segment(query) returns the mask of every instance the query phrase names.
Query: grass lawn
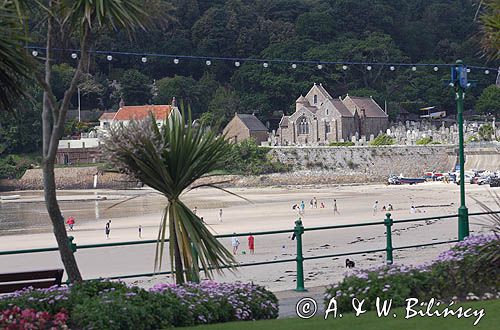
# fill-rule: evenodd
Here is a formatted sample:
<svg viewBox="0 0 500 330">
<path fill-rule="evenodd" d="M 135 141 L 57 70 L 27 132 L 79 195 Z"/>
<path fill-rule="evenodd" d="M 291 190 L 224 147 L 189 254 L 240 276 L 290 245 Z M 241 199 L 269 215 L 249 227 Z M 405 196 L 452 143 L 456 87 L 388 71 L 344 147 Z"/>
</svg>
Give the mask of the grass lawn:
<svg viewBox="0 0 500 330">
<path fill-rule="evenodd" d="M 377 329 L 390 330 L 396 329 L 413 330 L 427 329 L 450 330 L 475 329 L 500 329 L 500 300 L 486 301 L 455 304 L 453 310 L 455 310 L 460 306 L 464 306 L 464 310 L 469 307 L 480 310 L 484 307 L 484 315 L 477 325 L 473 327 L 476 317 L 462 318 L 458 319 L 450 315 L 446 318 L 428 317 L 421 317 L 417 316 L 410 319 L 403 319 L 406 313 L 404 309 L 400 308 L 391 311 L 397 315 L 397 318 L 390 317 L 384 318 L 377 318 L 376 313 L 370 312 L 357 317 L 353 314 L 349 314 L 345 315 L 341 318 L 324 320 L 318 317 L 305 320 L 294 318 L 248 322 L 234 322 L 200 326 L 196 327 L 182 328 L 182 329 L 213 330 L 223 330 L 236 329 L 240 330 L 253 329 L 281 329 L 285 330 L 304 329 L 324 329 L 347 330 L 359 329 L 373 330 Z"/>
</svg>

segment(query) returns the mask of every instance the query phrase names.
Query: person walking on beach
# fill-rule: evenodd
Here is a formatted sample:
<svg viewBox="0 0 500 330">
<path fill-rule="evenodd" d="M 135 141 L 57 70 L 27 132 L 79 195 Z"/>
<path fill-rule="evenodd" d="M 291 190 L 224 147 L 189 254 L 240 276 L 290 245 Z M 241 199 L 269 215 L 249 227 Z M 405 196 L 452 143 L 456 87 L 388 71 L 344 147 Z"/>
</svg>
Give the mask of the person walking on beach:
<svg viewBox="0 0 500 330">
<path fill-rule="evenodd" d="M 410 210 L 410 214 L 415 214 L 416 212 L 416 208 L 413 206 L 411 206 Z"/>
<path fill-rule="evenodd" d="M 316 197 L 313 197 L 313 202 L 314 208 L 317 208 L 318 204 Z"/>
<path fill-rule="evenodd" d="M 304 201 L 301 201 L 300 208 L 301 212 L 303 213 L 305 209 L 305 205 Z"/>
<path fill-rule="evenodd" d="M 337 203 L 336 199 L 334 199 L 333 210 L 334 216 L 337 212 L 337 214 L 340 214 L 338 210 Z"/>
<path fill-rule="evenodd" d="M 219 211 L 219 215 L 218 218 L 220 222 L 222 222 L 222 218 L 223 212 L 222 207 Z"/>
<path fill-rule="evenodd" d="M 106 239 L 109 239 L 110 231 L 110 226 L 111 220 L 109 220 L 106 224 L 105 229 Z"/>
<path fill-rule="evenodd" d="M 73 231 L 73 227 L 75 223 L 75 221 L 74 217 L 70 216 L 67 220 L 66 223 L 68 224 L 70 232 L 71 231 Z"/>
<path fill-rule="evenodd" d="M 233 250 L 233 255 L 236 255 L 237 253 L 238 248 L 240 244 L 238 237 L 234 236 L 231 238 L 231 242 Z M 235 234 L 237 233 L 232 233 Z"/>
<path fill-rule="evenodd" d="M 139 239 L 142 239 L 142 227 L 143 226 L 139 225 L 138 230 L 138 235 Z"/>
<path fill-rule="evenodd" d="M 378 208 L 378 201 L 375 201 L 374 205 L 373 206 L 373 215 L 375 216 L 377 214 Z"/>
<path fill-rule="evenodd" d="M 310 207 L 313 208 L 313 207 L 314 202 L 312 198 L 309 203 L 310 203 Z"/>
<path fill-rule="evenodd" d="M 250 236 L 248 238 L 248 245 L 250 254 L 254 255 L 254 240 L 255 240 L 253 235 L 251 233 Z"/>
</svg>

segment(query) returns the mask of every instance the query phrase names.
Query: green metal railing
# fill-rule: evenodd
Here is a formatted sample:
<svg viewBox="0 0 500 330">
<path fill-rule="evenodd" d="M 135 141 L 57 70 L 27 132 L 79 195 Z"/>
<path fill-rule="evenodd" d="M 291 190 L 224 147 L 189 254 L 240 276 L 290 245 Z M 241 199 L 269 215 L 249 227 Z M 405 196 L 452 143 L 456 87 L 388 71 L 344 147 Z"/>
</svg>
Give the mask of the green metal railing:
<svg viewBox="0 0 500 330">
<path fill-rule="evenodd" d="M 223 268 L 245 267 L 292 262 L 296 262 L 296 291 L 307 291 L 304 285 L 304 261 L 309 260 L 357 255 L 371 253 L 386 252 L 386 264 L 393 264 L 393 251 L 398 250 L 453 243 L 458 242 L 458 239 L 419 244 L 394 247 L 392 241 L 392 225 L 397 224 L 415 222 L 458 218 L 458 214 L 420 218 L 415 218 L 399 220 L 393 220 L 390 213 L 387 213 L 384 221 L 368 222 L 353 224 L 338 225 L 304 228 L 300 218 L 296 221 L 294 229 L 284 230 L 266 231 L 216 235 L 215 238 L 227 238 L 235 236 L 239 237 L 252 235 L 255 236 L 261 236 L 281 234 L 294 234 L 296 239 L 296 258 L 291 258 L 223 266 Z M 313 256 L 304 256 L 303 251 L 302 236 L 307 232 L 372 226 L 380 226 L 385 225 L 386 247 L 377 249 Z M 158 240 L 148 240 L 93 244 L 88 244 L 78 245 L 74 243 L 74 237 L 69 236 L 69 244 L 73 252 L 83 249 L 137 245 L 152 244 L 156 244 Z M 57 247 L 4 251 L 0 251 L 0 255 L 9 255 L 58 251 Z M 171 274 L 171 270 L 161 272 L 153 272 L 106 277 L 108 279 L 121 279 Z M 482 216 L 496 214 L 500 214 L 500 210 L 491 212 L 486 212 L 470 213 L 469 216 Z M 205 270 L 200 267 L 200 271 Z"/>
</svg>

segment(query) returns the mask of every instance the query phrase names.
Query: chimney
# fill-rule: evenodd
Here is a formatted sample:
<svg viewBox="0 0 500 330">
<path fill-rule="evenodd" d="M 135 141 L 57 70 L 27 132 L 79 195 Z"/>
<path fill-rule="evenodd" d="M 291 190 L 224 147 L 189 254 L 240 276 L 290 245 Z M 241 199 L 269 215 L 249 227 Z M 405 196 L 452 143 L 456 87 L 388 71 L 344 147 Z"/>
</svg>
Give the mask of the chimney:
<svg viewBox="0 0 500 330">
<path fill-rule="evenodd" d="M 125 103 L 123 98 L 121 98 L 119 104 L 119 108 L 121 108 L 125 106 Z"/>
<path fill-rule="evenodd" d="M 171 104 L 172 107 L 177 107 L 175 95 L 172 99 Z"/>
<path fill-rule="evenodd" d="M 362 117 L 366 117 L 366 113 L 364 108 L 361 108 L 361 111 Z"/>
</svg>

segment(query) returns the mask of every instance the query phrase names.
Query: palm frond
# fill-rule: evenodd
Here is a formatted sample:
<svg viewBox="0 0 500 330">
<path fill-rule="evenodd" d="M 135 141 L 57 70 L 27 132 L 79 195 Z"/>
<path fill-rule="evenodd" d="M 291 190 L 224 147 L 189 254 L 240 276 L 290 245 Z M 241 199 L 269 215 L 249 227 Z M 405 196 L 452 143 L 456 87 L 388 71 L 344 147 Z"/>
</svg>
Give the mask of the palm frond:
<svg viewBox="0 0 500 330">
<path fill-rule="evenodd" d="M 19 8 L 17 2 L 3 1 L 0 5 L 0 110 L 12 110 L 19 98 L 25 96 L 24 84 L 21 82 L 28 77 L 30 72 L 31 66 L 24 48 L 24 44 L 27 40 L 23 25 L 23 21 L 18 10 Z"/>
</svg>

